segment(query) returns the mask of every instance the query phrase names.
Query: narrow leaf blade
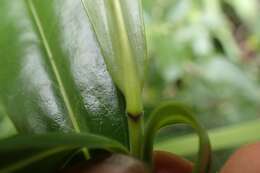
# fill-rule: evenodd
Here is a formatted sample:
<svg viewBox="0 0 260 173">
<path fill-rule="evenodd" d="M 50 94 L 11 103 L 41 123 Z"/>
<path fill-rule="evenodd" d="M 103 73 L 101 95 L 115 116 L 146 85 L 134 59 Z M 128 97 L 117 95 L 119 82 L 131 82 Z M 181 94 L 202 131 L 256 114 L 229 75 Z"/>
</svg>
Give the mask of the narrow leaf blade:
<svg viewBox="0 0 260 173">
<path fill-rule="evenodd" d="M 172 102 L 168 102 L 162 104 L 155 109 L 152 113 L 150 117 L 146 126 L 145 132 L 144 147 L 144 158 L 149 164 L 151 161 L 153 150 L 153 141 L 157 132 L 162 128 L 166 126 L 177 124 L 185 124 L 191 126 L 195 130 L 199 137 L 199 145 L 198 158 L 195 167 L 193 171 L 195 173 L 205 173 L 209 172 L 210 167 L 211 155 L 211 148 L 208 136 L 206 132 L 190 111 L 183 105 L 178 103 Z"/>
<path fill-rule="evenodd" d="M 90 0 L 82 0 L 95 32 L 97 39 L 102 50 L 103 55 L 109 71 L 113 79 L 125 96 L 127 107 L 127 111 L 133 114 L 139 114 L 142 110 L 141 95 L 144 77 L 144 70 L 146 54 L 146 42 L 145 38 L 141 7 L 141 2 L 138 0 L 98 0 L 94 1 Z"/>
<path fill-rule="evenodd" d="M 5 173 L 13 172 L 25 169 L 27 167 L 33 166 L 35 164 L 45 159 L 47 160 L 58 154 L 68 155 L 68 153 L 86 147 L 90 149 L 104 149 L 110 151 L 116 152 L 127 153 L 127 149 L 122 145 L 116 141 L 108 138 L 91 134 L 77 134 L 73 133 L 67 134 L 54 133 L 52 134 L 30 135 L 17 136 L 13 137 L 0 141 L 0 157 L 5 158 L 0 164 L 0 172 Z"/>
</svg>

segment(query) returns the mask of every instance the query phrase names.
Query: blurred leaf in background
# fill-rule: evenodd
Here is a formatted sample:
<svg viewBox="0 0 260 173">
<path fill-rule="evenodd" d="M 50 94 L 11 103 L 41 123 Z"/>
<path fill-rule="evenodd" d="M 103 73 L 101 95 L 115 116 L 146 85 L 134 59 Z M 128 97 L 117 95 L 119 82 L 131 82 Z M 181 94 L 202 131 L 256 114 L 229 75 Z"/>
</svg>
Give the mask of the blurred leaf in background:
<svg viewBox="0 0 260 173">
<path fill-rule="evenodd" d="M 260 116 L 260 58 L 259 44 L 260 36 L 259 28 L 260 16 L 260 2 L 257 0 L 182 0 L 144 0 L 145 13 L 147 36 L 149 52 L 149 67 L 144 95 L 146 110 L 149 112 L 153 106 L 158 104 L 162 100 L 173 99 L 184 102 L 193 107 L 204 126 L 208 128 L 215 152 L 214 170 L 218 170 L 220 165 L 223 164 L 229 153 L 241 144 L 251 142 L 256 140 L 260 140 L 260 137 L 252 134 L 257 129 L 257 125 L 254 121 L 259 122 Z M 181 136 L 192 131 L 183 126 L 175 128 L 168 128 L 163 131 L 157 141 L 157 148 L 165 149 L 173 152 L 175 147 L 177 153 L 186 155 L 192 157 L 195 151 L 193 138 L 189 135 Z M 227 140 L 230 134 L 234 135 L 234 139 Z M 185 149 L 188 151 L 182 153 Z M 182 145 L 186 142 L 187 145 Z"/>
</svg>

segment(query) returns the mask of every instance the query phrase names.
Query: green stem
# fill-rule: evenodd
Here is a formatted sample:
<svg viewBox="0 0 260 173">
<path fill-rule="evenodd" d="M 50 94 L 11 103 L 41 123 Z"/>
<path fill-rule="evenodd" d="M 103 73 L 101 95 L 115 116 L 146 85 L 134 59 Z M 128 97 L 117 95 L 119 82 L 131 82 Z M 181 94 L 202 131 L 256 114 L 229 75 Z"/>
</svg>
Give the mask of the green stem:
<svg viewBox="0 0 260 173">
<path fill-rule="evenodd" d="M 130 149 L 130 153 L 135 157 L 141 159 L 142 152 L 143 134 L 143 123 L 144 125 L 143 120 L 143 116 L 141 112 L 139 115 L 133 115 L 129 113 L 128 114 L 128 121 L 129 137 Z"/>
</svg>

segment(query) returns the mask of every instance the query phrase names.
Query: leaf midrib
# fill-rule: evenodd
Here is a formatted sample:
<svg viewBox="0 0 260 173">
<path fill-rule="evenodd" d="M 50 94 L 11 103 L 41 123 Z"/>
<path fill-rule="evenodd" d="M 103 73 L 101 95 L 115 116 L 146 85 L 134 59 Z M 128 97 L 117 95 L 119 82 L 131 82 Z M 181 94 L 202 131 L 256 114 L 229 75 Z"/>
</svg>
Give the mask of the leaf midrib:
<svg viewBox="0 0 260 173">
<path fill-rule="evenodd" d="M 30 10 L 36 25 L 38 31 L 40 36 L 45 50 L 47 54 L 48 59 L 51 65 L 53 72 L 58 84 L 62 98 L 66 107 L 71 121 L 74 128 L 77 133 L 81 132 L 79 125 L 77 122 L 77 120 L 75 114 L 73 110 L 70 102 L 60 75 L 59 71 L 55 62 L 53 58 L 53 55 L 50 47 L 46 37 L 40 20 L 34 5 L 32 1 L 30 0 L 25 0 L 27 3 L 29 10 Z"/>
</svg>

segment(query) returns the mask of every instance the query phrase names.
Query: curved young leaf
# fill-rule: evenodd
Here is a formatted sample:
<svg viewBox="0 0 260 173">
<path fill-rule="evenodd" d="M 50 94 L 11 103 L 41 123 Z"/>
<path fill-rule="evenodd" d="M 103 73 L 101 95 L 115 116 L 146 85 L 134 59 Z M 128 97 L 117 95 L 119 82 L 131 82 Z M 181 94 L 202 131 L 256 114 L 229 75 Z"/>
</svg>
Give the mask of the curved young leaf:
<svg viewBox="0 0 260 173">
<path fill-rule="evenodd" d="M 125 96 L 127 108 L 127 112 L 137 116 L 143 111 L 141 95 L 144 77 L 144 69 L 146 54 L 146 42 L 145 38 L 141 7 L 141 0 L 136 0 L 82 0 L 92 24 L 98 41 L 101 47 L 103 55 L 109 71 L 113 79 Z"/>
<path fill-rule="evenodd" d="M 104 149 L 110 151 L 124 153 L 128 153 L 127 149 L 122 145 L 116 141 L 105 137 L 84 133 L 86 134 L 71 133 L 69 134 L 55 133 L 52 134 L 29 135 L 17 136 L 13 137 L 0 141 L 0 157 L 5 159 L 1 160 L 0 167 L 0 173 L 6 173 L 19 172 L 19 173 L 28 171 L 32 167 L 39 162 L 45 159 L 47 160 L 58 154 L 65 154 L 67 157 L 69 152 L 71 156 L 71 154 L 81 148 L 86 147 L 90 149 Z M 56 169 L 52 168 L 54 172 L 57 168 Z M 37 170 L 40 168 L 38 166 Z"/>
<path fill-rule="evenodd" d="M 1 0 L 0 3 L 0 71 L 0 101 L 5 110 L 7 115 L 11 117 L 19 133 L 43 133 L 52 131 L 73 132 L 83 132 L 87 131 L 96 133 L 113 138 L 127 145 L 127 124 L 125 118 L 124 106 L 120 100 L 120 97 L 107 71 L 98 45 L 80 0 L 11 0 Z"/>
<path fill-rule="evenodd" d="M 199 137 L 199 147 L 198 158 L 193 171 L 195 173 L 205 173 L 209 172 L 210 167 L 211 155 L 211 148 L 208 136 L 206 132 L 200 124 L 194 117 L 192 113 L 184 106 L 181 104 L 173 102 L 168 102 L 162 104 L 155 109 L 152 113 L 146 125 L 145 131 L 144 148 L 143 156 L 145 161 L 149 164 L 152 162 L 153 148 L 153 141 L 157 132 L 163 127 L 170 125 L 177 124 L 185 124 L 191 126 L 197 133 Z"/>
</svg>

